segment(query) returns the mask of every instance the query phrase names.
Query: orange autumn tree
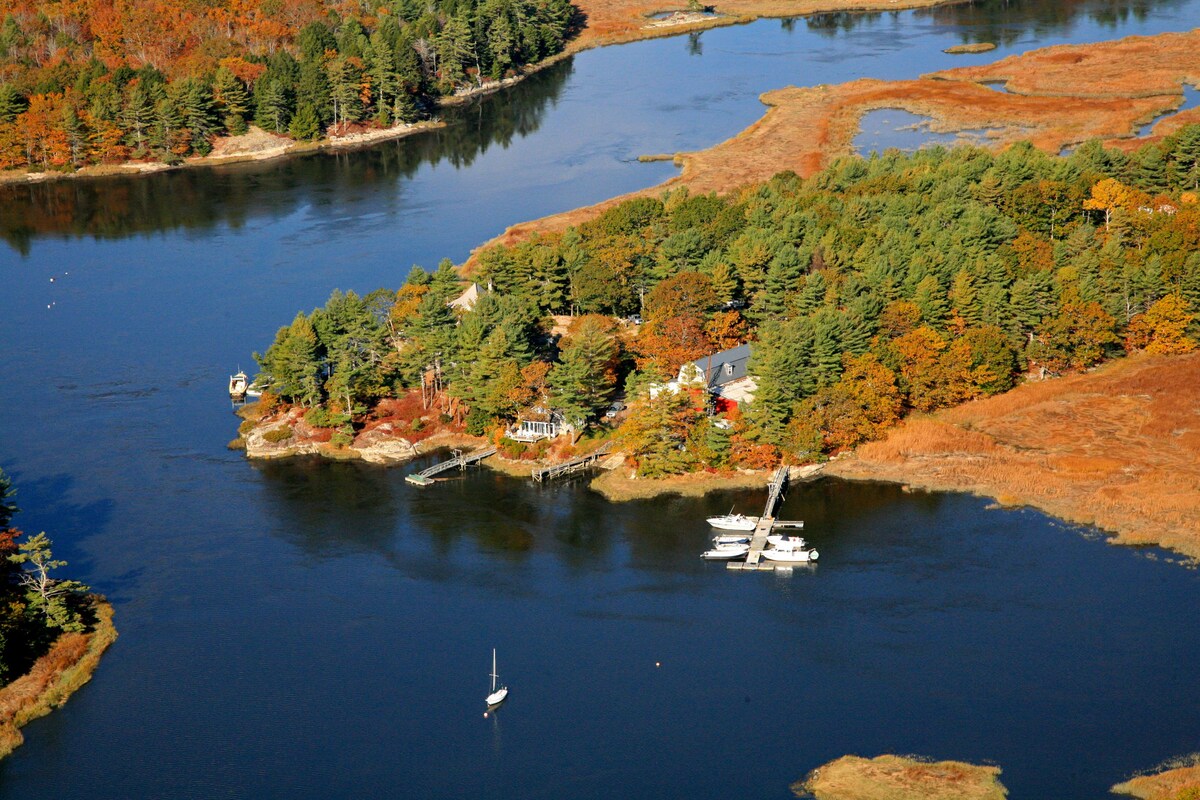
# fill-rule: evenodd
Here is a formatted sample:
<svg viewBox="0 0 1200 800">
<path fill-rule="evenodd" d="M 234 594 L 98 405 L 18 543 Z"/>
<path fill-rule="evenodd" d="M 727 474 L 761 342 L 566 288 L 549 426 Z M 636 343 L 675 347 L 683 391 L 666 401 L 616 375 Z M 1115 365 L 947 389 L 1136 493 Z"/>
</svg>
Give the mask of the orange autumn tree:
<svg viewBox="0 0 1200 800">
<path fill-rule="evenodd" d="M 819 390 L 817 394 L 801 402 L 795 412 L 789 433 L 796 451 L 802 455 L 810 455 L 823 449 L 833 450 L 852 447 L 862 442 L 878 438 L 899 419 L 902 406 L 901 394 L 894 375 L 873 353 L 858 356 L 845 356 L 843 376 L 836 384 Z"/>
<path fill-rule="evenodd" d="M 654 364 L 664 375 L 675 375 L 683 364 L 713 351 L 713 344 L 705 330 L 707 313 L 717 302 L 710 277 L 696 272 L 681 272 L 659 283 L 647 297 L 645 305 L 647 321 L 634 344 L 639 368 L 644 370 Z"/>
</svg>

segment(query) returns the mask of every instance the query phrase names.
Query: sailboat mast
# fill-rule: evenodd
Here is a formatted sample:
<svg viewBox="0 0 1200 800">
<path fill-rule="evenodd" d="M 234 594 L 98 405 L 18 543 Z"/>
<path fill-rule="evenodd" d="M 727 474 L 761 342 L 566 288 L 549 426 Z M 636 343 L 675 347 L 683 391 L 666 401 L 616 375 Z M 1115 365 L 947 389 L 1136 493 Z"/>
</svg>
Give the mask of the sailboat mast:
<svg viewBox="0 0 1200 800">
<path fill-rule="evenodd" d="M 491 677 L 491 691 L 493 694 L 496 690 L 497 671 L 496 668 L 496 650 L 494 647 L 493 652 L 493 665 L 490 677 Z"/>
</svg>

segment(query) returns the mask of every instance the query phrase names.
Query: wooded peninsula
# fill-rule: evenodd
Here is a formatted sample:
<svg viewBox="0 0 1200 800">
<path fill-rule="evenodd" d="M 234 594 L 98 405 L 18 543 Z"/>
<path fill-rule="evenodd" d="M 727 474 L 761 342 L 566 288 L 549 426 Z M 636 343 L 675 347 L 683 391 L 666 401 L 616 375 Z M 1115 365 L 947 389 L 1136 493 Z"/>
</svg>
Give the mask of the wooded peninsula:
<svg viewBox="0 0 1200 800">
<path fill-rule="evenodd" d="M 613 436 L 638 476 L 655 477 L 699 471 L 727 471 L 820 461 L 884 436 L 904 418 L 1007 391 L 1021 381 L 1084 371 L 1124 353 L 1183 354 L 1200 342 L 1196 311 L 1200 296 L 1200 127 L 1191 126 L 1131 153 L 1092 140 L 1063 158 L 1020 143 L 998 154 L 973 146 L 841 159 L 806 180 L 788 172 L 728 195 L 694 194 L 684 188 L 625 201 L 574 227 L 478 252 L 468 288 L 448 260 L 433 274 L 414 269 L 404 286 L 367 295 L 335 292 L 326 306 L 296 318 L 258 359 L 271 383 L 254 425 L 260 451 L 308 440 L 349 448 L 386 425 L 389 435 L 412 442 L 446 429 L 494 438 L 508 457 L 563 456 Z M 748 342 L 753 401 L 716 405 L 703 381 L 687 381 L 685 367 Z M 517 443 L 503 433 L 520 420 L 554 417 L 587 434 L 574 444 Z M 630 406 L 613 421 L 604 415 L 618 396 Z M 461 303 L 465 288 L 478 294 L 472 304 Z"/>
</svg>

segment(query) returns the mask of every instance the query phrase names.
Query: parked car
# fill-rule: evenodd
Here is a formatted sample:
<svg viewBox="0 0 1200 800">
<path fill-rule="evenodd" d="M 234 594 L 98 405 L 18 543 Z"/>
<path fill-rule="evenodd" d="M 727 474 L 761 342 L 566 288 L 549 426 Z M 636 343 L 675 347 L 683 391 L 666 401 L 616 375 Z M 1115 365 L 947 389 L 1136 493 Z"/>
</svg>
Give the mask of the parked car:
<svg viewBox="0 0 1200 800">
<path fill-rule="evenodd" d="M 610 419 L 615 418 L 620 411 L 624 409 L 624 404 L 618 401 L 612 403 L 605 413 L 605 417 Z"/>
</svg>

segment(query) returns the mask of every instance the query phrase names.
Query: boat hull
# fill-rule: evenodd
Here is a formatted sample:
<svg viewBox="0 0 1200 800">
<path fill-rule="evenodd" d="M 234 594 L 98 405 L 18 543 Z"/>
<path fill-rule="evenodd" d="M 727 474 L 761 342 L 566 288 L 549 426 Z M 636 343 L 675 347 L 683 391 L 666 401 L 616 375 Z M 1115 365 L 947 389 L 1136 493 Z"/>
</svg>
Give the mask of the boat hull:
<svg viewBox="0 0 1200 800">
<path fill-rule="evenodd" d="M 486 704 L 490 707 L 496 706 L 503 702 L 508 697 L 508 691 L 507 687 L 503 687 L 488 695 L 486 699 Z"/>
<path fill-rule="evenodd" d="M 816 550 L 765 550 L 761 553 L 763 558 L 778 563 L 806 563 L 817 560 L 819 555 Z"/>
<path fill-rule="evenodd" d="M 737 546 L 719 547 L 703 552 L 701 557 L 707 560 L 730 560 L 746 556 L 749 550 L 749 545 L 739 545 Z"/>
<path fill-rule="evenodd" d="M 747 517 L 727 517 L 718 517 L 708 518 L 707 521 L 711 527 L 722 530 L 743 531 L 751 531 L 755 530 L 757 523 L 757 518 Z"/>
</svg>

